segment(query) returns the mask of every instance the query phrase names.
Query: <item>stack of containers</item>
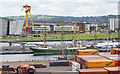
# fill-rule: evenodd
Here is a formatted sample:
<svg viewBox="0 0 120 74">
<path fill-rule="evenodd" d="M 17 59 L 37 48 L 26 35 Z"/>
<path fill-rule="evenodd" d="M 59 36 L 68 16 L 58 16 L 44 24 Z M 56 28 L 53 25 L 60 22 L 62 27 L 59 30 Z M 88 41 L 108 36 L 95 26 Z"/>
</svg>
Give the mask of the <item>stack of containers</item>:
<svg viewBox="0 0 120 74">
<path fill-rule="evenodd" d="M 78 69 L 76 70 L 80 73 L 78 74 L 108 74 L 108 71 L 104 69 Z"/>
<path fill-rule="evenodd" d="M 104 67 L 104 69 L 108 71 L 108 74 L 120 74 L 120 67 Z"/>
<path fill-rule="evenodd" d="M 72 71 L 77 71 L 75 70 L 80 69 L 80 64 L 76 62 L 72 62 Z"/>
<path fill-rule="evenodd" d="M 115 66 L 115 62 L 112 60 L 110 60 L 104 57 L 97 55 L 77 55 L 76 58 L 77 56 L 76 62 L 77 62 L 81 64 L 81 68 L 84 69 L 88 69 L 99 68 L 108 67 Z"/>
<path fill-rule="evenodd" d="M 76 58 L 76 62 L 80 63 L 81 65 L 81 69 L 83 67 L 85 62 L 83 58 L 87 58 L 92 57 L 90 58 L 95 57 L 101 57 L 98 55 L 77 55 Z"/>
<path fill-rule="evenodd" d="M 87 49 L 85 50 L 76 50 L 75 54 L 74 58 L 75 56 L 74 60 L 77 61 L 77 56 L 80 55 L 99 55 L 99 51 L 97 50 L 91 49 Z"/>
<path fill-rule="evenodd" d="M 115 66 L 120 66 L 120 55 L 112 54 L 114 55 L 102 55 L 102 56 L 114 61 L 115 62 Z"/>
<path fill-rule="evenodd" d="M 84 50 L 76 50 L 75 56 L 76 55 L 99 55 L 99 51 L 97 50 L 91 49 L 88 49 Z"/>
<path fill-rule="evenodd" d="M 112 48 L 111 50 L 111 54 L 120 54 L 120 48 Z"/>
<path fill-rule="evenodd" d="M 99 59 L 89 59 L 85 60 L 85 69 L 97 68 L 110 67 L 114 67 L 115 66 L 115 62 L 111 60 L 105 59 L 100 58 L 102 59 L 97 58 Z"/>
<path fill-rule="evenodd" d="M 63 61 L 65 62 L 61 61 L 62 62 L 58 61 L 60 62 L 50 62 L 50 64 L 48 65 L 53 66 L 69 66 L 69 65 L 68 61 Z"/>
<path fill-rule="evenodd" d="M 87 63 L 86 65 L 87 60 L 108 60 L 106 58 L 98 56 L 94 56 L 90 57 L 91 56 L 87 57 L 82 57 L 80 62 L 82 63 L 82 67 L 83 69 L 87 69 L 90 68 L 88 69 L 93 68 L 100 68 L 96 66 L 92 67 L 87 67 Z"/>
</svg>

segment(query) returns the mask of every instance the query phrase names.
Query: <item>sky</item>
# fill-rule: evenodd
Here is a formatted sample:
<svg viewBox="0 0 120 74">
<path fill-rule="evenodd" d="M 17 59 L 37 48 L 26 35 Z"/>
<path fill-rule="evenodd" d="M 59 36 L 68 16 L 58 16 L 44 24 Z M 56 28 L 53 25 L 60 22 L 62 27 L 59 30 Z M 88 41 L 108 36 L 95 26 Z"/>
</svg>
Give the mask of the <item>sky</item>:
<svg viewBox="0 0 120 74">
<path fill-rule="evenodd" d="M 114 14 L 112 15 L 117 15 L 118 13 L 118 4 L 119 0 L 41 0 L 43 1 L 39 0 L 0 0 L 0 17 L 13 16 L 18 16 L 25 15 L 25 13 L 26 12 L 22 11 L 22 7 L 27 4 L 31 6 L 31 11 L 32 15 L 53 15 L 62 16 L 60 15 L 67 16 L 72 16 L 76 17 L 89 16 L 100 16 Z"/>
</svg>

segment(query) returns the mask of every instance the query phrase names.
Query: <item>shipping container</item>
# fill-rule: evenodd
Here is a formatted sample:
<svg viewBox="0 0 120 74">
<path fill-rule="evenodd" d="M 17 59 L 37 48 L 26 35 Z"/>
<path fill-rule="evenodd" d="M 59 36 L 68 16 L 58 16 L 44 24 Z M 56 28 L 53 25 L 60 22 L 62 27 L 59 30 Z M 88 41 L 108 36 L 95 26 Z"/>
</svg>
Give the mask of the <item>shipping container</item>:
<svg viewBox="0 0 120 74">
<path fill-rule="evenodd" d="M 92 57 L 90 58 L 95 57 L 101 57 L 98 55 L 79 55 L 75 56 L 77 57 L 77 62 L 81 63 L 82 65 L 82 58 L 87 57 Z"/>
<path fill-rule="evenodd" d="M 109 59 L 114 61 L 115 62 L 115 66 L 120 66 L 120 55 L 113 54 L 111 55 L 101 55 Z"/>
<path fill-rule="evenodd" d="M 87 50 L 77 50 L 76 55 L 99 55 L 99 51 L 97 50 L 89 49 L 85 49 Z"/>
<path fill-rule="evenodd" d="M 120 54 L 120 48 L 112 48 L 111 50 L 111 54 Z"/>
<path fill-rule="evenodd" d="M 116 54 L 111 54 L 113 55 L 99 55 L 107 58 L 112 57 L 120 57 L 120 55 Z"/>
<path fill-rule="evenodd" d="M 109 60 L 107 58 L 101 57 L 83 57 L 85 58 L 80 58 L 83 60 L 80 62 L 84 65 L 86 64 L 84 63 L 88 60 Z"/>
<path fill-rule="evenodd" d="M 101 60 L 97 59 L 99 60 L 86 60 L 85 64 L 87 68 L 88 67 L 114 67 L 115 66 L 115 62 L 112 60 L 103 60 L 99 59 Z"/>
<path fill-rule="evenodd" d="M 120 74 L 120 67 L 104 67 L 104 69 L 108 71 L 109 74 Z"/>
<path fill-rule="evenodd" d="M 66 62 L 50 62 L 50 66 L 69 66 L 68 61 Z"/>
<path fill-rule="evenodd" d="M 76 70 L 80 73 L 78 74 L 108 74 L 108 71 L 104 69 L 78 69 Z"/>
<path fill-rule="evenodd" d="M 80 64 L 76 62 L 72 62 L 72 71 L 76 71 L 76 70 L 81 68 L 81 65 Z"/>
</svg>

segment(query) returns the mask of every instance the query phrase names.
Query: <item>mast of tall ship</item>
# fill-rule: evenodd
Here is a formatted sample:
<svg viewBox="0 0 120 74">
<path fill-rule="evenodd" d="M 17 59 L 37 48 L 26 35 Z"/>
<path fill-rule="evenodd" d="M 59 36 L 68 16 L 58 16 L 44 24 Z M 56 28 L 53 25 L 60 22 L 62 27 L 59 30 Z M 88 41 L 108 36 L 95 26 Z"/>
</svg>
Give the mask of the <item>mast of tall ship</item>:
<svg viewBox="0 0 120 74">
<path fill-rule="evenodd" d="M 73 47 L 77 46 L 75 45 L 75 41 L 76 31 L 76 19 L 75 21 L 74 31 L 74 35 L 73 46 Z"/>
<path fill-rule="evenodd" d="M 109 47 L 109 26 L 110 28 L 109 23 L 109 15 L 107 21 L 108 25 L 107 34 L 107 52 L 109 52 L 108 45 Z"/>
<path fill-rule="evenodd" d="M 62 46 L 63 36 L 63 17 L 62 15 L 61 27 L 61 48 L 62 54 L 64 57 L 63 45 Z"/>
<path fill-rule="evenodd" d="M 46 46 L 46 16 L 44 16 L 44 49 Z"/>
</svg>

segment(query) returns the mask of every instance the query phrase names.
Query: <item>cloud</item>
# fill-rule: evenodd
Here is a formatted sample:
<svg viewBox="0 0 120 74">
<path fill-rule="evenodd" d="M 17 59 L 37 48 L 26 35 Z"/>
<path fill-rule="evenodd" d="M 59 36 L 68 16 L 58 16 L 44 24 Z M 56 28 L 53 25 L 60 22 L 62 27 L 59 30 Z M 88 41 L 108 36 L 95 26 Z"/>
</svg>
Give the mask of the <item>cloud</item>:
<svg viewBox="0 0 120 74">
<path fill-rule="evenodd" d="M 68 16 L 93 16 L 102 15 L 117 14 L 118 10 L 117 12 L 118 7 L 116 2 L 119 0 L 111 1 L 113 0 L 109 0 L 103 1 L 105 0 L 75 0 L 77 1 L 73 0 L 46 0 L 42 1 L 36 0 L 32 1 L 34 0 L 29 1 L 27 0 L 5 0 L 3 2 L 2 0 L 1 6 L 0 6 L 2 10 L 2 12 L 5 12 L 1 14 L 0 15 L 1 16 L 14 16 L 25 15 L 25 12 L 21 11 L 22 7 L 22 6 L 27 4 L 31 6 L 32 8 L 31 10 L 32 14 L 42 14 L 47 15 L 45 14 L 52 15 L 62 15 L 63 12 L 63 15 Z M 6 1 L 7 1 L 8 1 L 7 3 Z M 9 1 L 11 1 L 10 3 Z"/>
<path fill-rule="evenodd" d="M 118 2 L 120 0 L 1 0 L 0 2 Z"/>
</svg>

